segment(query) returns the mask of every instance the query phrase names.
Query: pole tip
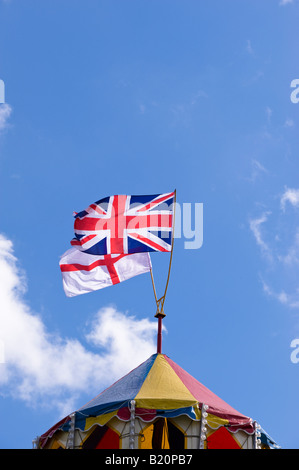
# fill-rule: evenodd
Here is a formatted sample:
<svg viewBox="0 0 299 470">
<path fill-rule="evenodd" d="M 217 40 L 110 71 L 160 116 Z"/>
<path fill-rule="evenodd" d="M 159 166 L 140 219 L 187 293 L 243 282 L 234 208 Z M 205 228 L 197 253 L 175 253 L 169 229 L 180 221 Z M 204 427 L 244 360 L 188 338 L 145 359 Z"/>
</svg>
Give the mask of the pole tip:
<svg viewBox="0 0 299 470">
<path fill-rule="evenodd" d="M 163 312 L 157 311 L 156 315 L 155 313 L 155 318 L 162 318 L 162 319 L 167 315 Z"/>
</svg>

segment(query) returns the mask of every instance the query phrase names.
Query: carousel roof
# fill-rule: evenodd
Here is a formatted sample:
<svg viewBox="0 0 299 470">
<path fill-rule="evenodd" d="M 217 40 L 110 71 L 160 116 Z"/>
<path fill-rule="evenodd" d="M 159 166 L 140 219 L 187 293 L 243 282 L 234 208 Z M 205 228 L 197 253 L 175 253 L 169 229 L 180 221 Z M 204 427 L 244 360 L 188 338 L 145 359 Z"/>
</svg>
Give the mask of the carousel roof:
<svg viewBox="0 0 299 470">
<path fill-rule="evenodd" d="M 237 411 L 184 370 L 166 355 L 158 353 L 151 356 L 144 362 L 116 382 L 75 412 L 76 418 L 76 428 L 84 430 L 95 423 L 104 424 L 114 416 L 125 421 L 130 420 L 130 409 L 132 400 L 135 400 L 135 416 L 145 421 L 151 421 L 157 417 L 174 417 L 184 414 L 188 415 L 191 419 L 199 419 L 202 406 L 206 404 L 208 414 L 218 426 L 223 425 L 235 432 L 241 429 L 250 434 L 254 432 L 254 427 L 251 419 Z M 68 431 L 71 418 L 67 416 L 41 436 L 41 442 L 46 442 L 58 429 Z"/>
<path fill-rule="evenodd" d="M 200 409 L 202 404 L 207 404 L 209 413 L 224 419 L 228 421 L 231 426 L 235 425 L 242 426 L 250 424 L 251 420 L 237 411 L 202 384 L 164 354 L 154 354 L 141 364 L 78 410 L 79 413 L 97 415 L 112 411 L 126 407 L 130 404 L 131 400 L 135 400 L 135 405 L 136 409 L 141 409 L 152 410 L 169 413 L 184 409 L 190 409 L 199 403 Z"/>
</svg>

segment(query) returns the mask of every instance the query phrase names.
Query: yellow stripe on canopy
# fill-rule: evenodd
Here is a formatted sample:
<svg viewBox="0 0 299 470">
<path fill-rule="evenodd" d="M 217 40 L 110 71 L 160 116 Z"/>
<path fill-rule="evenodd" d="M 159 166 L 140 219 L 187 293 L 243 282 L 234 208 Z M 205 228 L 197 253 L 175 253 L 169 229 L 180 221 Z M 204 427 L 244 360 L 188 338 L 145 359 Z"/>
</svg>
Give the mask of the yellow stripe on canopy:
<svg viewBox="0 0 299 470">
<path fill-rule="evenodd" d="M 84 430 L 86 431 L 90 429 L 93 425 L 98 424 L 102 426 L 104 425 L 112 418 L 117 414 L 117 411 L 113 411 L 113 412 L 108 413 L 94 417 L 90 417 L 86 419 L 85 429 Z"/>
<path fill-rule="evenodd" d="M 136 403 L 136 407 L 151 409 L 163 409 L 168 410 L 191 406 L 197 403 L 197 401 L 171 367 L 162 354 L 158 354 L 153 365 L 150 370 L 144 382 L 135 398 Z"/>
<path fill-rule="evenodd" d="M 213 429 L 217 429 L 220 426 L 227 426 L 229 423 L 230 422 L 226 419 L 221 418 L 217 416 L 210 414 L 208 414 L 207 421 L 208 426 Z"/>
</svg>

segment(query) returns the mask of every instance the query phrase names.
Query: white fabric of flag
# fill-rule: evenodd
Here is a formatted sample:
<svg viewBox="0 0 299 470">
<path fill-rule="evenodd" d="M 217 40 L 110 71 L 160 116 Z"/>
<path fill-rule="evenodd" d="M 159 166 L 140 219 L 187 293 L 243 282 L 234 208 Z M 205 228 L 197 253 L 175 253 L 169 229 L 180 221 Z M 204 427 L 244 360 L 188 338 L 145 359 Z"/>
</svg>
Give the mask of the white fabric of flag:
<svg viewBox="0 0 299 470">
<path fill-rule="evenodd" d="M 145 273 L 150 271 L 152 266 L 149 253 L 145 252 L 140 253 L 112 255 L 92 255 L 82 252 L 75 248 L 71 248 L 62 255 L 59 263 L 62 275 L 63 286 L 66 296 L 70 297 L 98 290 L 127 280 L 137 275 Z"/>
</svg>

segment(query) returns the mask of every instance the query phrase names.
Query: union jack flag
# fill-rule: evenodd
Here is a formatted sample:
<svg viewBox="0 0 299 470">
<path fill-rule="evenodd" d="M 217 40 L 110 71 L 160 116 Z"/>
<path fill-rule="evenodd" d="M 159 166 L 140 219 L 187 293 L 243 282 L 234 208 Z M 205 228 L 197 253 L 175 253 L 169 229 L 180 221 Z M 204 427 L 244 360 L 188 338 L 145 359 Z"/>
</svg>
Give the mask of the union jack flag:
<svg viewBox="0 0 299 470">
<path fill-rule="evenodd" d="M 104 198 L 92 204 L 85 210 L 76 214 L 74 225 L 75 238 L 71 241 L 71 245 L 86 253 L 96 255 L 119 254 L 126 254 L 142 252 L 157 251 L 170 252 L 173 234 L 173 208 L 175 192 L 156 195 L 144 195 L 140 196 L 116 195 Z"/>
</svg>

